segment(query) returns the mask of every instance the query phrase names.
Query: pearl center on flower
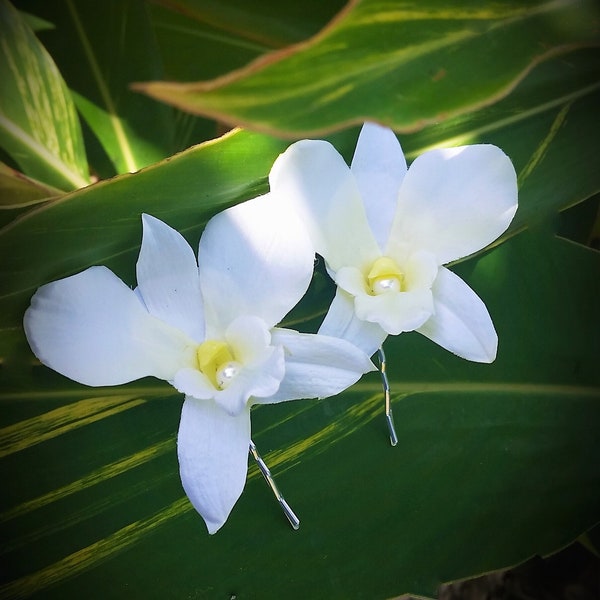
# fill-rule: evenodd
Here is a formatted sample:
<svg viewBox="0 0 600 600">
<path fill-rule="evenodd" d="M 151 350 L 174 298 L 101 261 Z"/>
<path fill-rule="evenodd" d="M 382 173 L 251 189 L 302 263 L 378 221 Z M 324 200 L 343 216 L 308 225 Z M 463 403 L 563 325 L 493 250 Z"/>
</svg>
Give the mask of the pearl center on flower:
<svg viewBox="0 0 600 600">
<path fill-rule="evenodd" d="M 234 356 L 230 348 L 225 342 L 214 340 L 208 340 L 197 346 L 196 355 L 199 370 L 209 379 L 216 389 L 222 390 L 229 386 L 239 373 L 241 369 L 241 364 L 235 360 Z"/>
<path fill-rule="evenodd" d="M 241 367 L 240 363 L 236 361 L 229 361 L 216 370 L 216 381 L 220 389 L 225 389 L 237 376 L 240 371 Z"/>
<path fill-rule="evenodd" d="M 400 292 L 404 291 L 404 274 L 394 260 L 383 255 L 374 262 L 367 276 L 368 287 L 370 295 L 378 295 L 391 292 Z"/>
</svg>

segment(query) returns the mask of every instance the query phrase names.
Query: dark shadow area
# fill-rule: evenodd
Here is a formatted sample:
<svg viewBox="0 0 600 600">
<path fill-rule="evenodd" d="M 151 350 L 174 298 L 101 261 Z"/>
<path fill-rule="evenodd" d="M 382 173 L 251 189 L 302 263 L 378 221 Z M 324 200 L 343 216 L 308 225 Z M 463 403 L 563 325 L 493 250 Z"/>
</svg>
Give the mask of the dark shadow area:
<svg viewBox="0 0 600 600">
<path fill-rule="evenodd" d="M 600 598 L 600 558 L 592 553 L 579 543 L 574 543 L 560 552 L 545 559 L 536 557 L 515 568 L 465 581 L 448 584 L 440 587 L 437 596 L 439 600 L 596 600 Z"/>
</svg>

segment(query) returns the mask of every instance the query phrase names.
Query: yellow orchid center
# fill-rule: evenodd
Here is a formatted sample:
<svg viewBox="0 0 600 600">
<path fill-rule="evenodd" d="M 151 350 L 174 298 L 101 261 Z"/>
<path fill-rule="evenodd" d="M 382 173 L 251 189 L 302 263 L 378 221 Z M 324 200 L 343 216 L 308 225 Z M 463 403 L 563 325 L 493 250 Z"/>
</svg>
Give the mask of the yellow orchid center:
<svg viewBox="0 0 600 600">
<path fill-rule="evenodd" d="M 212 384 L 218 389 L 225 389 L 235 378 L 239 372 L 241 364 L 236 361 L 229 347 L 225 342 L 214 340 L 207 340 L 198 346 L 196 353 L 198 367 L 201 372 L 208 377 Z"/>
<path fill-rule="evenodd" d="M 377 259 L 373 264 L 367 276 L 370 293 L 373 295 L 377 295 L 389 292 L 399 292 L 403 291 L 404 281 L 404 275 L 395 261 L 388 257 L 384 256 Z"/>
</svg>

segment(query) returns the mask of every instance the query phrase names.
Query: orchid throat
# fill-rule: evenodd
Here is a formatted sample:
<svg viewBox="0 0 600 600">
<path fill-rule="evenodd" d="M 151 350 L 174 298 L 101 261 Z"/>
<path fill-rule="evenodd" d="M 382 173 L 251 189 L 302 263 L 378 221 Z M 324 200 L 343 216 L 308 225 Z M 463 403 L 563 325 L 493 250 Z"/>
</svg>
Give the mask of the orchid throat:
<svg viewBox="0 0 600 600">
<path fill-rule="evenodd" d="M 235 356 L 231 349 L 225 342 L 214 340 L 207 340 L 198 346 L 196 352 L 196 356 L 198 368 L 211 382 L 216 389 L 223 390 L 233 381 L 240 371 L 241 365 L 239 361 L 235 360 Z"/>
<path fill-rule="evenodd" d="M 370 295 L 378 295 L 389 292 L 400 292 L 405 291 L 405 279 L 404 274 L 394 260 L 383 255 L 374 262 L 367 276 L 368 287 Z"/>
</svg>

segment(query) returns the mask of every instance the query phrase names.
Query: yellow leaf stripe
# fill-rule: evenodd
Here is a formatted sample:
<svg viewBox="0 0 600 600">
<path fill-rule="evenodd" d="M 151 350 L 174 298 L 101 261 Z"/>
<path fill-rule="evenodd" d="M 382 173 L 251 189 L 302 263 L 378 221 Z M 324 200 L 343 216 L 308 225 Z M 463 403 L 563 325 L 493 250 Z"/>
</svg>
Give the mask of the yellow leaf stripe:
<svg viewBox="0 0 600 600">
<path fill-rule="evenodd" d="M 357 16 L 353 24 L 363 26 L 396 23 L 404 23 L 410 21 L 426 21 L 441 20 L 445 21 L 466 20 L 488 21 L 499 20 L 512 20 L 520 18 L 526 18 L 565 7 L 572 3 L 572 0 L 553 0 L 546 3 L 535 6 L 517 4 L 505 6 L 501 4 L 477 6 L 466 8 L 457 6 L 449 7 L 442 6 L 434 8 L 424 9 L 419 6 L 418 2 L 413 3 L 413 7 L 407 4 L 398 8 L 392 2 L 389 9 L 383 8 L 374 13 L 370 12 Z"/>
<path fill-rule="evenodd" d="M 129 395 L 120 395 L 95 398 L 88 398 L 0 429 L 0 458 L 25 449 L 63 434 L 107 417 L 124 411 L 147 402 L 143 399 Z"/>
<path fill-rule="evenodd" d="M 148 517 L 137 520 L 109 535 L 35 572 L 0 586 L 0 598 L 23 598 L 76 576 L 106 561 L 139 542 L 173 519 L 181 516 L 194 509 L 187 498 L 183 497 L 170 504 L 160 511 Z M 373 419 L 381 416 L 383 432 L 383 404 L 380 383 L 357 383 L 352 389 L 352 394 L 361 396 L 361 401 L 351 403 L 346 411 L 325 427 L 306 438 L 298 440 L 287 448 L 266 454 L 265 458 L 272 469 L 281 473 L 294 467 L 301 457 L 305 459 L 315 456 L 327 450 L 333 444 L 350 435 Z M 590 396 L 597 397 L 598 389 L 588 387 L 551 385 L 541 384 L 456 382 L 452 383 L 392 382 L 395 401 L 414 395 L 431 393 L 436 394 L 478 394 L 485 393 L 539 395 Z M 85 488 L 152 459 L 173 449 L 174 439 L 166 439 L 135 454 L 112 463 L 71 484 L 22 505 L 0 516 L 5 520 L 47 504 L 58 498 Z M 259 470 L 253 466 L 249 471 L 248 480 L 259 476 Z M 127 397 L 120 397 L 123 406 L 128 405 Z M 65 407 L 47 414 L 56 413 L 69 407 Z M 107 399 L 95 399 L 106 403 Z M 87 403 L 95 400 L 81 401 Z"/>
<path fill-rule="evenodd" d="M 156 528 L 194 509 L 187 498 L 182 498 L 150 517 L 136 521 L 108 536 L 38 571 L 8 583 L 0 588 L 0 598 L 23 598 L 77 575 L 96 566 L 140 541 L 144 537 L 154 532 Z M 360 403 L 352 404 L 339 419 L 307 438 L 298 441 L 286 449 L 268 454 L 269 466 L 278 469 L 280 473 L 293 467 L 301 456 L 320 454 L 332 444 L 348 436 L 380 413 L 380 394 L 375 394 Z M 71 484 L 28 502 L 0 515 L 0 521 L 23 514 L 117 474 L 170 450 L 174 447 L 174 439 L 168 439 L 120 461 L 112 463 Z M 252 480 L 260 474 L 254 464 L 247 479 Z"/>
<path fill-rule="evenodd" d="M 523 169 L 518 176 L 518 185 L 520 190 L 525 180 L 533 171 L 541 161 L 549 148 L 552 142 L 561 128 L 565 121 L 568 113 L 572 105 L 571 101 L 561 109 L 555 118 L 548 133 L 538 146 Z"/>
<path fill-rule="evenodd" d="M 87 475 L 67 485 L 61 487 L 28 501 L 0 514 L 0 523 L 15 518 L 76 493 L 124 473 L 175 449 L 175 438 L 169 438 L 146 448 L 134 454 L 113 462 L 99 469 L 93 471 Z"/>
<path fill-rule="evenodd" d="M 273 472 L 277 469 L 279 473 L 287 471 L 297 463 L 300 456 L 304 459 L 321 454 L 334 443 L 338 442 L 363 427 L 366 423 L 383 414 L 383 402 L 379 387 L 375 394 L 350 406 L 339 418 L 307 438 L 301 439 L 284 449 L 274 451 L 268 454 L 266 458 L 269 467 Z M 260 474 L 255 464 L 249 470 L 248 479 L 249 481 Z M 402 394 L 401 398 L 407 396 Z"/>
<path fill-rule="evenodd" d="M 187 498 L 185 497 L 174 502 L 163 510 L 147 518 L 132 523 L 110 535 L 84 548 L 41 570 L 13 581 L 0 587 L 0 598 L 5 599 L 25 598 L 40 590 L 72 577 L 90 568 L 95 566 L 134 545 L 142 538 L 151 533 L 158 527 L 175 517 L 180 516 L 193 509 Z"/>
</svg>

